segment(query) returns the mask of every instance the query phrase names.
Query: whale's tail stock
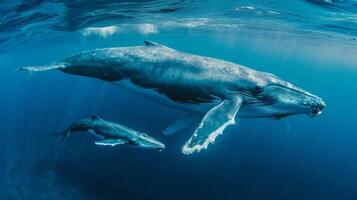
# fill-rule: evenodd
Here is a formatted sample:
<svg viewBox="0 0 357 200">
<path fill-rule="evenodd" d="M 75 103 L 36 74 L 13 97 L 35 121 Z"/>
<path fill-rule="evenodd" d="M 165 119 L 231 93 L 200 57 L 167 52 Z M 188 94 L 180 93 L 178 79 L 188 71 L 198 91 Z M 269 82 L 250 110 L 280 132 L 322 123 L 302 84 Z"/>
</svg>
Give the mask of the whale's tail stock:
<svg viewBox="0 0 357 200">
<path fill-rule="evenodd" d="M 25 71 L 36 72 L 47 71 L 51 70 L 58 69 L 66 67 L 65 63 L 53 63 L 48 65 L 42 66 L 28 66 L 20 67 L 15 70 L 16 72 L 19 71 Z"/>
</svg>

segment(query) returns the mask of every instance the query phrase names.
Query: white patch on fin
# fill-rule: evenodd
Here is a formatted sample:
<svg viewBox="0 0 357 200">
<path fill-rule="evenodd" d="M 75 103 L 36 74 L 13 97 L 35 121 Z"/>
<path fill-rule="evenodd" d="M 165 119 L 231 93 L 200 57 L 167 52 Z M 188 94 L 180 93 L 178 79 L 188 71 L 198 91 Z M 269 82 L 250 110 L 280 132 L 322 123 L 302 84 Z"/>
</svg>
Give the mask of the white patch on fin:
<svg viewBox="0 0 357 200">
<path fill-rule="evenodd" d="M 114 146 L 124 144 L 126 143 L 126 141 L 118 139 L 108 139 L 106 140 L 100 141 L 96 141 L 95 143 L 96 145 L 107 146 Z"/>
<path fill-rule="evenodd" d="M 231 125 L 235 124 L 235 117 L 242 103 L 242 98 L 239 96 L 224 101 L 207 112 L 207 113 L 202 120 L 199 126 L 189 140 L 185 144 L 182 149 L 182 153 L 187 154 L 191 154 L 195 152 L 199 152 L 203 149 L 207 148 L 209 144 L 214 143 L 217 136 L 221 135 L 226 128 Z"/>
</svg>

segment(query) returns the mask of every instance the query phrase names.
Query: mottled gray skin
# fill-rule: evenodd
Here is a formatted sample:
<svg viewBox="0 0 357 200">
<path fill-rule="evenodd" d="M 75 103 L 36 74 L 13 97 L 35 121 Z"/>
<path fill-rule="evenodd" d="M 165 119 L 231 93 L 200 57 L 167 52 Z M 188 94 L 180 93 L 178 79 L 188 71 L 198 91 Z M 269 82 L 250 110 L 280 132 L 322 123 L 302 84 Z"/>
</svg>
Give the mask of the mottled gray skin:
<svg viewBox="0 0 357 200">
<path fill-rule="evenodd" d="M 111 82 L 128 82 L 122 80 L 128 80 L 139 88 L 151 89 L 144 91 L 137 91 L 148 97 L 162 103 L 183 109 L 205 113 L 212 107 L 230 96 L 240 95 L 244 99 L 238 115 L 240 117 L 267 117 L 280 118 L 296 114 L 307 114 L 313 116 L 320 114 L 325 105 L 321 98 L 311 94 L 269 73 L 261 72 L 233 63 L 208 57 L 199 56 L 181 52 L 152 42 L 146 42 L 145 46 L 124 47 L 89 50 L 73 56 L 60 63 L 63 67 L 57 68 L 66 73 L 91 77 Z M 146 91 L 153 91 L 164 95 L 167 99 L 152 94 Z"/>
<path fill-rule="evenodd" d="M 148 149 L 154 149 L 161 150 L 165 149 L 165 145 L 153 138 L 144 133 L 139 132 L 119 124 L 107 121 L 96 116 L 92 116 L 92 118 L 84 119 L 78 121 L 69 126 L 61 135 L 63 135 L 63 140 L 71 134 L 77 132 L 89 132 L 103 139 L 103 141 L 112 139 L 115 140 L 119 140 L 125 144 L 132 146 L 137 147 Z M 109 143 L 106 145 L 114 146 L 117 144 Z"/>
<path fill-rule="evenodd" d="M 168 129 L 167 133 L 182 129 L 185 124 L 201 121 L 191 137 L 182 148 L 183 153 L 190 154 L 207 148 L 209 144 L 213 143 L 218 135 L 222 134 L 226 127 L 235 124 L 236 117 L 247 117 L 256 118 L 261 117 L 279 119 L 292 115 L 301 114 L 306 114 L 310 116 L 315 116 L 320 114 L 325 105 L 322 99 L 303 90 L 269 73 L 261 72 L 234 63 L 212 58 L 184 53 L 153 42 L 146 41 L 144 46 L 109 48 L 85 51 L 62 61 L 48 66 L 38 67 L 23 67 L 18 70 L 37 71 L 45 71 L 53 69 L 57 69 L 66 73 L 99 79 L 117 84 L 131 91 L 163 104 L 195 113 L 189 113 L 193 116 L 198 116 L 191 120 L 180 120 Z"/>
</svg>

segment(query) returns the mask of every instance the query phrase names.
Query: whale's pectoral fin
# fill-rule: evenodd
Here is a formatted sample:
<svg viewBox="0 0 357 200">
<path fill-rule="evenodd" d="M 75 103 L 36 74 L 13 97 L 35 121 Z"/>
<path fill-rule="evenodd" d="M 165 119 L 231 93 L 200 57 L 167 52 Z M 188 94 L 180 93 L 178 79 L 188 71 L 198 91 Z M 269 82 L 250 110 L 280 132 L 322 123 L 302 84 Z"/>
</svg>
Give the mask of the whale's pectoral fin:
<svg viewBox="0 0 357 200">
<path fill-rule="evenodd" d="M 25 71 L 36 72 L 47 71 L 55 69 L 65 68 L 66 66 L 66 64 L 64 63 L 54 63 L 49 65 L 43 66 L 28 66 L 17 68 L 16 71 Z"/>
<path fill-rule="evenodd" d="M 117 139 L 106 139 L 108 140 L 96 141 L 95 143 L 96 145 L 109 146 L 114 146 L 124 144 L 128 143 L 127 142 L 123 140 Z"/>
<path fill-rule="evenodd" d="M 165 128 L 162 132 L 162 134 L 166 135 L 170 135 L 181 132 L 184 130 L 189 128 L 199 123 L 202 118 L 202 114 L 190 113 L 191 112 L 183 114 L 176 122 Z"/>
<path fill-rule="evenodd" d="M 195 131 L 193 135 L 185 144 L 182 149 L 183 154 L 190 154 L 201 151 L 202 149 L 206 149 L 210 143 L 214 143 L 217 136 L 223 133 L 224 129 L 229 126 L 235 124 L 235 116 L 239 109 L 242 103 L 242 97 L 238 96 L 223 101 L 218 105 L 214 107 L 206 113 L 199 126 Z"/>
</svg>

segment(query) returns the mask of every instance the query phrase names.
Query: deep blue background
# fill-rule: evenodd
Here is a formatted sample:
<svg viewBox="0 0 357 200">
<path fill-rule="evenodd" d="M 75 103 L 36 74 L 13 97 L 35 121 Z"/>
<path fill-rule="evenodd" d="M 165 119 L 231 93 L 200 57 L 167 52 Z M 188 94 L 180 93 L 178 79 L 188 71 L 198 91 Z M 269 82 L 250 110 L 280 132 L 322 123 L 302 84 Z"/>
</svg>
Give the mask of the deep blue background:
<svg viewBox="0 0 357 200">
<path fill-rule="evenodd" d="M 348 49 L 342 44 L 279 36 L 253 36 L 249 34 L 232 36 L 217 33 L 201 34 L 187 32 L 167 33 L 163 32 L 157 35 L 122 34 L 106 39 L 94 37 L 84 38 L 74 34 L 20 46 L 0 55 L 0 125 L 1 129 L 0 152 L 0 199 L 188 199 L 223 199 L 227 200 L 248 199 L 300 200 L 305 199 L 357 199 L 357 155 L 356 100 L 357 72 L 356 49 Z M 320 117 L 297 116 L 278 121 L 267 119 L 239 119 L 237 125 L 226 130 L 208 150 L 189 156 L 180 153 L 181 146 L 192 132 L 165 137 L 160 134 L 161 130 L 179 116 L 179 112 L 133 95 L 117 87 L 101 81 L 66 74 L 56 71 L 28 74 L 14 71 L 17 67 L 25 65 L 39 65 L 62 59 L 82 50 L 101 47 L 141 45 L 144 39 L 149 39 L 186 52 L 215 57 L 239 63 L 260 70 L 271 72 L 323 98 L 328 105 Z M 148 133 L 166 144 L 167 150 L 161 152 L 140 150 L 123 146 L 111 148 L 94 145 L 94 138 L 86 134 L 73 136 L 63 143 L 51 135 L 60 131 L 76 120 L 94 114 Z"/>
</svg>

